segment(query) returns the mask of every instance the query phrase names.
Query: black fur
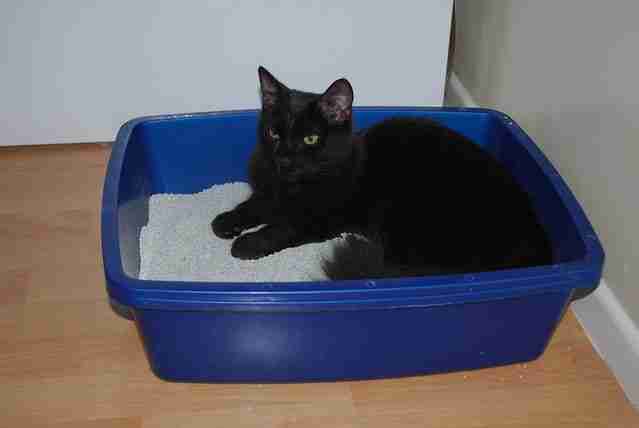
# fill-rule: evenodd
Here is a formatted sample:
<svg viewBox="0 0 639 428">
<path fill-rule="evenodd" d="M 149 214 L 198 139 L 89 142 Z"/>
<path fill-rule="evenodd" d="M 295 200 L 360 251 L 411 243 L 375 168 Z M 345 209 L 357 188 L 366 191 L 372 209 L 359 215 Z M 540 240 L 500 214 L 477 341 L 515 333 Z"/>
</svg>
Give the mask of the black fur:
<svg viewBox="0 0 639 428">
<path fill-rule="evenodd" d="M 212 223 L 213 231 L 222 238 L 234 238 L 250 227 L 265 224 L 259 231 L 242 234 L 232 244 L 233 257 L 255 259 L 292 246 L 328 239 L 348 230 L 366 235 L 368 239 L 349 238 L 323 266 L 330 279 L 367 278 L 492 270 L 552 263 L 551 250 L 546 234 L 536 218 L 528 197 L 505 168 L 490 155 L 461 135 L 433 121 L 423 118 L 400 117 L 384 121 L 366 130 L 360 135 L 352 135 L 352 88 L 346 79 L 336 80 L 323 95 L 289 89 L 260 66 L 259 73 L 263 105 L 260 123 L 260 138 L 250 164 L 251 197 L 233 210 L 219 215 Z"/>
</svg>

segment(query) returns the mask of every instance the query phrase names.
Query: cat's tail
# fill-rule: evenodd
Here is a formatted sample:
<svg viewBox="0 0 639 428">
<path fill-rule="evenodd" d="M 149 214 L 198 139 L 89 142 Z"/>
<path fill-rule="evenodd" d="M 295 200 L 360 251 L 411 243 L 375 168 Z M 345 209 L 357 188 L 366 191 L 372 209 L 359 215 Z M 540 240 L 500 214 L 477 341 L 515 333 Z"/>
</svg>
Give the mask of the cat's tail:
<svg viewBox="0 0 639 428">
<path fill-rule="evenodd" d="M 552 249 L 547 239 L 541 237 L 538 242 L 525 241 L 515 248 L 506 260 L 491 264 L 485 263 L 479 267 L 471 264 L 445 267 L 433 265 L 404 265 L 387 262 L 384 247 L 379 239 L 373 239 L 354 234 L 348 234 L 336 246 L 331 257 L 322 259 L 322 269 L 327 278 L 331 280 L 346 280 L 415 277 L 443 274 L 462 273 L 477 271 L 489 271 L 552 264 Z"/>
<path fill-rule="evenodd" d="M 331 257 L 322 259 L 322 270 L 328 279 L 334 280 L 376 279 L 383 278 L 404 277 L 434 275 L 441 271 L 437 268 L 429 266 L 407 266 L 391 264 L 385 261 L 384 248 L 379 239 L 368 238 L 355 234 L 348 234 L 336 246 Z"/>
</svg>

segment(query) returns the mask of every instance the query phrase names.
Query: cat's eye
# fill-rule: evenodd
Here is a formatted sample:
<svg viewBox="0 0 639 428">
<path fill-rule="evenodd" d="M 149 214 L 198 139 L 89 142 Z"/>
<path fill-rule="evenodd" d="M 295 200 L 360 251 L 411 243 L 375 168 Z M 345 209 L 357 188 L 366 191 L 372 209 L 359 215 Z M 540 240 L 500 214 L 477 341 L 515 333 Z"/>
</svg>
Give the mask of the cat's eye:
<svg viewBox="0 0 639 428">
<path fill-rule="evenodd" d="M 310 135 L 304 137 L 304 143 L 307 145 L 314 145 L 318 143 L 319 141 L 319 136 L 317 135 Z"/>
<path fill-rule="evenodd" d="M 280 139 L 280 135 L 273 131 L 273 129 L 269 128 L 267 131 L 268 135 L 272 140 L 276 141 Z"/>
</svg>

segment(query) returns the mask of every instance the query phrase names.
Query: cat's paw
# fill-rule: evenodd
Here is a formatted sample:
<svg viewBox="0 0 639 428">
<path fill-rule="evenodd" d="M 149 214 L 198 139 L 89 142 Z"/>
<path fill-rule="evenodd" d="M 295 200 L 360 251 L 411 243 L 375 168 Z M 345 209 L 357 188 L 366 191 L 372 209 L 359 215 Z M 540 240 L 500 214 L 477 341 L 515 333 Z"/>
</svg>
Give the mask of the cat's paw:
<svg viewBox="0 0 639 428">
<path fill-rule="evenodd" d="M 211 222 L 212 229 L 215 235 L 223 239 L 231 239 L 241 234 L 245 227 L 241 223 L 236 213 L 232 211 L 228 211 L 220 214 Z"/>
<path fill-rule="evenodd" d="M 273 253 L 277 250 L 273 246 L 270 240 L 258 233 L 248 233 L 236 239 L 233 243 L 231 249 L 231 255 L 236 258 L 244 260 L 253 260 L 261 258 Z"/>
</svg>

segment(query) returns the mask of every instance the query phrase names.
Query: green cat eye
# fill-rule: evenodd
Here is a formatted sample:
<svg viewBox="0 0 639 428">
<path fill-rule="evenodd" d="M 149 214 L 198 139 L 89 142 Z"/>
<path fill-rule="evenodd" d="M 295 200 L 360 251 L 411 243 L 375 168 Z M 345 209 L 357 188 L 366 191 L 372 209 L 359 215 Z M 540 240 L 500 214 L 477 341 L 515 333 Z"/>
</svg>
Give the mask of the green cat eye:
<svg viewBox="0 0 639 428">
<path fill-rule="evenodd" d="M 308 136 L 305 136 L 304 139 L 304 143 L 307 145 L 314 145 L 318 143 L 319 141 L 319 136 L 317 135 L 312 135 Z"/>
</svg>

